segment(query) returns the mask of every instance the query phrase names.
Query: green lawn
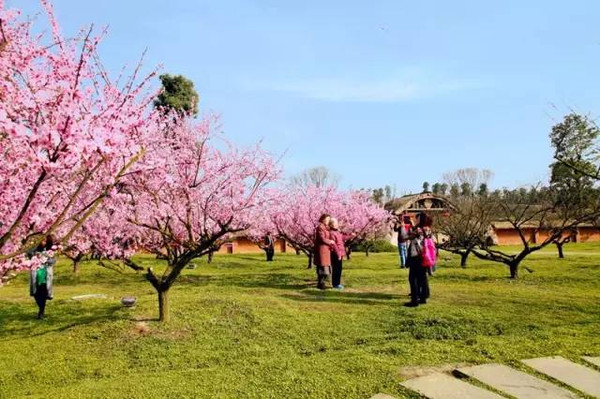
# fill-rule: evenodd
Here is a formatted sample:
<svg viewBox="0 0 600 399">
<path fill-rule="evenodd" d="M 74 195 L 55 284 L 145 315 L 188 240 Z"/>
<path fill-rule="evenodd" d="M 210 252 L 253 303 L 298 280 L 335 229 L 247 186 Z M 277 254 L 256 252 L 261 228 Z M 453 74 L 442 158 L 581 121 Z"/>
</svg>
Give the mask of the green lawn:
<svg viewBox="0 0 600 399">
<path fill-rule="evenodd" d="M 467 269 L 458 268 L 458 259 L 443 252 L 439 270 L 430 281 L 433 296 L 428 304 L 415 309 L 401 306 L 408 299 L 407 272 L 398 268 L 395 254 L 356 255 L 345 266 L 346 291 L 319 291 L 313 287 L 314 272 L 305 269 L 306 258 L 294 255 L 278 256 L 273 264 L 268 264 L 258 255 L 217 256 L 211 266 L 198 259 L 196 270 L 187 270 L 170 292 L 172 321 L 164 326 L 156 322 L 158 300 L 151 286 L 133 271 L 121 274 L 98 267 L 94 262 L 84 263 L 79 277 L 74 277 L 67 262 L 61 259 L 55 275 L 55 299 L 47 305 L 48 320 L 35 321 L 35 304 L 28 295 L 27 276 L 22 275 L 10 285 L 0 289 L 0 397 L 56 397 L 147 398 L 151 397 L 262 398 L 365 398 L 382 391 L 400 398 L 410 395 L 400 387 L 401 370 L 409 366 L 435 366 L 454 363 L 500 362 L 519 367 L 518 359 L 547 355 L 561 355 L 576 361 L 580 355 L 600 355 L 600 245 L 572 244 L 566 248 L 567 259 L 557 260 L 552 250 L 532 256 L 525 262 L 535 273 L 522 272 L 520 281 L 510 281 L 505 266 L 473 260 Z M 119 298 L 133 294 L 139 299 L 136 309 L 121 308 Z M 104 293 L 109 298 L 74 302 L 72 295 Z M 140 260 L 145 264 L 158 263 L 150 257 Z"/>
</svg>

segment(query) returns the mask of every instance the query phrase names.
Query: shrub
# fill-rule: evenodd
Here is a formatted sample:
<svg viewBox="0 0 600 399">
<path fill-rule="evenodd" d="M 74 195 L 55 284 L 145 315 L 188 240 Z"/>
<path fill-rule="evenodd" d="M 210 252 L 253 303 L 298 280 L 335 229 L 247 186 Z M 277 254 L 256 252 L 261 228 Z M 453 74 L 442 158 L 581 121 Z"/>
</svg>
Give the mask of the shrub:
<svg viewBox="0 0 600 399">
<path fill-rule="evenodd" d="M 397 247 L 392 244 L 388 240 L 380 239 L 378 240 L 371 240 L 363 242 L 353 246 L 352 251 L 365 252 L 367 251 L 367 249 L 371 252 L 379 253 L 380 252 L 397 252 Z"/>
</svg>

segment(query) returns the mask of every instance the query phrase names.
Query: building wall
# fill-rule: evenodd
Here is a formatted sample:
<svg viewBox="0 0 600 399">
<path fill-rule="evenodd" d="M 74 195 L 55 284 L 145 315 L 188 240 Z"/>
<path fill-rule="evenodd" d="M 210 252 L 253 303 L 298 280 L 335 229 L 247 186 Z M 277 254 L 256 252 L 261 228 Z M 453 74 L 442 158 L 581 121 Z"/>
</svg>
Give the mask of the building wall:
<svg viewBox="0 0 600 399">
<path fill-rule="evenodd" d="M 516 230 L 512 229 L 495 229 L 494 232 L 496 236 L 497 241 L 497 245 L 518 245 L 522 243 L 520 236 Z M 531 231 L 525 231 L 527 237 L 531 237 Z"/>
<path fill-rule="evenodd" d="M 498 245 L 521 245 L 521 240 L 517 231 L 513 229 L 495 229 L 494 231 L 496 235 Z M 600 229 L 595 227 L 579 227 L 575 242 L 600 242 Z M 550 231 L 548 230 L 540 230 L 537 234 L 536 239 L 531 242 L 542 242 L 549 237 Z M 525 229 L 526 237 L 531 238 L 534 229 Z M 570 233 L 564 233 L 562 237 L 567 237 Z"/>
<path fill-rule="evenodd" d="M 233 254 L 240 253 L 262 253 L 264 252 L 257 244 L 245 237 L 238 237 L 233 242 L 223 245 L 218 252 L 222 254 L 233 253 Z M 285 240 L 280 239 L 275 240 L 275 253 L 285 253 L 287 248 Z"/>
<path fill-rule="evenodd" d="M 600 242 L 600 229 L 593 227 L 579 227 L 578 230 L 577 242 Z"/>
<path fill-rule="evenodd" d="M 550 230 L 541 230 L 538 232 L 537 241 L 538 242 L 542 242 L 548 238 L 550 236 L 551 232 Z M 570 233 L 564 231 L 561 238 L 565 238 L 569 237 Z M 577 241 L 579 237 L 578 238 L 577 236 L 575 241 Z"/>
</svg>

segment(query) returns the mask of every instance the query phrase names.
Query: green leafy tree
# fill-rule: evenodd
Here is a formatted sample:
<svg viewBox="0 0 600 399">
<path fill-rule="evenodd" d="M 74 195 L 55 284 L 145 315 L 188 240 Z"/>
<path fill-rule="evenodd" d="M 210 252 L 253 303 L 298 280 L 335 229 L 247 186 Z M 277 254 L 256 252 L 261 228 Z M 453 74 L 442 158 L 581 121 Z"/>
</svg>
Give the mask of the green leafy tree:
<svg viewBox="0 0 600 399">
<path fill-rule="evenodd" d="M 447 183 L 443 183 L 439 185 L 441 186 L 440 187 L 439 194 L 446 196 L 445 195 L 447 194 L 448 190 L 449 187 Z"/>
<path fill-rule="evenodd" d="M 478 190 L 477 194 L 480 196 L 487 196 L 489 193 L 488 185 L 485 183 L 481 183 Z"/>
<path fill-rule="evenodd" d="M 470 196 L 472 193 L 472 188 L 471 184 L 467 182 L 463 182 L 460 186 L 461 194 L 463 196 Z"/>
<path fill-rule="evenodd" d="M 453 197 L 458 197 L 460 194 L 460 186 L 456 183 L 455 183 L 451 185 L 450 190 L 450 196 Z"/>
<path fill-rule="evenodd" d="M 385 194 L 382 188 L 378 188 L 373 190 L 372 191 L 371 197 L 375 203 L 379 204 L 379 205 L 383 206 L 385 202 Z"/>
<path fill-rule="evenodd" d="M 198 113 L 198 107 L 199 97 L 194 87 L 194 83 L 190 80 L 181 75 L 176 75 L 164 74 L 159 77 L 161 81 L 163 88 L 154 103 L 156 108 L 166 111 L 174 110 L 180 113 L 196 116 Z"/>
<path fill-rule="evenodd" d="M 529 192 L 527 188 L 526 187 L 522 187 L 518 189 L 517 194 L 517 198 L 519 198 L 521 202 L 529 202 Z"/>
<path fill-rule="evenodd" d="M 430 186 L 429 182 L 424 182 L 422 186 L 423 190 L 423 192 L 429 192 L 430 190 Z"/>
<path fill-rule="evenodd" d="M 393 200 L 395 197 L 395 187 L 389 186 L 391 185 L 387 185 L 382 188 L 371 189 L 371 196 L 372 200 L 381 206 L 385 206 L 388 202 Z"/>
<path fill-rule="evenodd" d="M 600 168 L 599 161 L 600 147 L 598 141 L 600 137 L 600 130 L 593 120 L 585 116 L 574 113 L 565 116 L 563 121 L 553 126 L 550 135 L 551 143 L 554 149 L 554 158 L 559 162 L 583 175 L 595 180 L 600 180 Z"/>
<path fill-rule="evenodd" d="M 550 187 L 555 193 L 557 207 L 562 207 L 588 209 L 591 214 L 597 206 L 598 200 L 598 190 L 594 188 L 594 180 L 589 176 L 579 171 L 582 170 L 591 170 L 592 165 L 588 161 L 582 160 L 577 160 L 575 164 L 579 167 L 574 168 L 561 162 L 556 162 L 550 165 L 551 171 Z M 563 246 L 567 243 L 573 241 L 576 236 L 576 225 L 572 229 L 556 239 L 554 242 L 557 248 L 559 258 L 564 258 Z"/>
</svg>

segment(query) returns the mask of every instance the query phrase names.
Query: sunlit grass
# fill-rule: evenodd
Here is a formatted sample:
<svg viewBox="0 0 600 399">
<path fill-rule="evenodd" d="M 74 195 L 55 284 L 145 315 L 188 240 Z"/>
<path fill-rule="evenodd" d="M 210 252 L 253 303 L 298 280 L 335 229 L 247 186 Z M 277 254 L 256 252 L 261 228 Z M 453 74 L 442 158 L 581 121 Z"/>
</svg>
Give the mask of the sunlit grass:
<svg viewBox="0 0 600 399">
<path fill-rule="evenodd" d="M 277 256 L 274 264 L 267 264 L 260 255 L 216 256 L 211 266 L 198 259 L 196 270 L 186 270 L 170 292 L 172 321 L 164 326 L 157 322 L 157 296 L 148 282 L 132 271 L 121 274 L 101 268 L 93 262 L 84 263 L 79 277 L 73 275 L 67 262 L 61 259 L 56 273 L 55 298 L 47 307 L 48 320 L 35 321 L 35 304 L 28 294 L 26 275 L 0 290 L 0 397 L 200 397 L 302 397 L 367 398 L 380 391 L 403 398 L 399 372 L 402 367 L 463 363 L 498 362 L 516 365 L 519 359 L 545 355 L 561 355 L 575 360 L 582 355 L 600 355 L 600 244 L 577 244 L 566 247 L 567 259 L 560 260 L 549 250 L 524 262 L 534 273 L 522 272 L 520 281 L 510 281 L 505 266 L 471 259 L 467 269 L 460 269 L 457 258 L 442 252 L 439 270 L 431 280 L 432 297 L 428 304 L 414 309 L 401 306 L 407 299 L 406 271 L 398 268 L 395 254 L 356 254 L 345 266 L 346 291 L 319 291 L 314 288 L 314 271 L 305 269 L 305 258 L 293 255 Z M 124 295 L 136 295 L 139 304 L 133 309 L 122 308 L 118 300 Z M 107 298 L 76 302 L 71 296 L 96 293 L 107 294 Z M 152 257 L 142 257 L 141 263 L 158 264 Z"/>
</svg>

